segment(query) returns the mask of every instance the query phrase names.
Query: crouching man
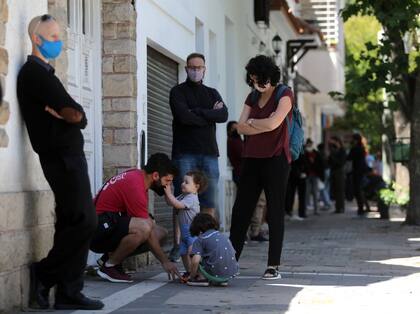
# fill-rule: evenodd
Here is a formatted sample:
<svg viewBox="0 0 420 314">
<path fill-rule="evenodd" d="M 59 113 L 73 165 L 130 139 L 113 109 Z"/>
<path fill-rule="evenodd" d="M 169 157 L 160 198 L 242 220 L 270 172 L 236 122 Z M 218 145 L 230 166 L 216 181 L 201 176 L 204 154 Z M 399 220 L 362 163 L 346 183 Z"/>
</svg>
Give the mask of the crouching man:
<svg viewBox="0 0 420 314">
<path fill-rule="evenodd" d="M 152 217 L 148 212 L 148 189 L 152 190 L 159 195 L 163 195 L 164 187 L 171 184 L 177 171 L 167 155 L 158 153 L 151 156 L 143 169 L 132 169 L 113 177 L 105 183 L 94 199 L 98 221 L 98 226 L 91 244 L 91 250 L 97 253 L 104 253 L 98 261 L 99 268 L 98 272 L 99 276 L 112 282 L 132 282 L 131 277 L 123 271 L 122 263 L 128 256 L 145 252 L 150 250 L 160 262 L 165 270 L 172 279 L 179 275 L 176 265 L 169 261 L 162 249 L 160 244 L 167 233 L 165 229 L 157 225 Z"/>
</svg>

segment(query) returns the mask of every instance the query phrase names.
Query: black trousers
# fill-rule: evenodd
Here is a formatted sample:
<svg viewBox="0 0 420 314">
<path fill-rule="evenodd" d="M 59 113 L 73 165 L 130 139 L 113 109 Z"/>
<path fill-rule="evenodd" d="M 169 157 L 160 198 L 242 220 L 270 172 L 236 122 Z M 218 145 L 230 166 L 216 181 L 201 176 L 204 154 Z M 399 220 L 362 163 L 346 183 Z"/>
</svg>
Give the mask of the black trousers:
<svg viewBox="0 0 420 314">
<path fill-rule="evenodd" d="M 358 208 L 358 215 L 362 215 L 364 211 L 364 206 L 366 202 L 365 196 L 363 191 L 362 189 L 363 175 L 359 174 L 354 174 L 353 172 L 353 184 L 354 196 L 355 196 Z"/>
<path fill-rule="evenodd" d="M 339 168 L 331 171 L 331 177 L 330 175 L 331 185 L 331 193 L 333 197 L 335 200 L 335 212 L 338 213 L 344 213 L 345 207 L 345 175 L 344 170 L 343 168 Z"/>
<path fill-rule="evenodd" d="M 292 215 L 295 197 L 296 189 L 298 192 L 298 198 L 299 202 L 298 213 L 299 217 L 306 217 L 306 179 L 300 177 L 296 175 L 290 175 L 289 177 L 286 196 L 286 203 L 285 210 L 288 215 Z"/>
<path fill-rule="evenodd" d="M 230 239 L 236 252 L 236 258 L 239 259 L 242 251 L 247 231 L 258 200 L 263 189 L 265 192 L 267 203 L 267 214 L 266 218 L 269 228 L 269 239 L 268 266 L 275 266 L 280 264 L 284 232 L 284 216 L 285 198 L 290 166 L 284 154 L 280 156 L 269 158 L 245 158 L 243 162 L 242 170 L 237 194 L 232 213 L 232 218 L 230 234 Z"/>
<path fill-rule="evenodd" d="M 40 158 L 43 172 L 54 194 L 56 204 L 55 209 L 56 216 L 54 240 L 53 246 L 46 257 L 36 264 L 36 272 L 41 281 L 47 286 L 57 285 L 57 294 L 71 296 L 83 290 L 83 273 L 86 266 L 88 252 L 91 238 L 96 228 L 97 220 L 91 193 L 86 159 L 84 155 L 78 156 L 58 156 L 54 158 Z"/>
</svg>

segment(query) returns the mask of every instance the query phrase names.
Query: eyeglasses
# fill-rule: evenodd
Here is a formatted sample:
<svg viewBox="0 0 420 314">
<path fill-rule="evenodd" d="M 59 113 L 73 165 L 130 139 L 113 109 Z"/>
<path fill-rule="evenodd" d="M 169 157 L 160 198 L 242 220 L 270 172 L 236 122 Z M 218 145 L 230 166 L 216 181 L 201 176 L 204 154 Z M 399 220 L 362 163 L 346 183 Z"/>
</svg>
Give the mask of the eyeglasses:
<svg viewBox="0 0 420 314">
<path fill-rule="evenodd" d="M 41 21 L 44 22 L 50 20 L 55 20 L 55 19 L 52 15 L 46 14 L 45 14 L 41 16 Z"/>
<path fill-rule="evenodd" d="M 206 68 L 204 67 L 206 66 L 187 66 L 186 68 L 190 70 L 193 70 L 198 71 Z"/>
</svg>

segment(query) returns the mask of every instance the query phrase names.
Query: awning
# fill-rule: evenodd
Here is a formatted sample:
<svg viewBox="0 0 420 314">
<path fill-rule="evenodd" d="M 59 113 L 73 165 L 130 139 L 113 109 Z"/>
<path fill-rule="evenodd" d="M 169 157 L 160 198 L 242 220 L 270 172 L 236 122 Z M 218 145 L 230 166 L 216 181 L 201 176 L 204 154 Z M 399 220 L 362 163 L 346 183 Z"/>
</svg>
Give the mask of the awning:
<svg viewBox="0 0 420 314">
<path fill-rule="evenodd" d="M 311 94 L 319 93 L 319 90 L 313 85 L 312 85 L 310 81 L 303 76 L 296 72 L 296 75 L 294 81 L 296 85 L 296 88 L 298 92 L 304 92 L 313 93 Z"/>
</svg>

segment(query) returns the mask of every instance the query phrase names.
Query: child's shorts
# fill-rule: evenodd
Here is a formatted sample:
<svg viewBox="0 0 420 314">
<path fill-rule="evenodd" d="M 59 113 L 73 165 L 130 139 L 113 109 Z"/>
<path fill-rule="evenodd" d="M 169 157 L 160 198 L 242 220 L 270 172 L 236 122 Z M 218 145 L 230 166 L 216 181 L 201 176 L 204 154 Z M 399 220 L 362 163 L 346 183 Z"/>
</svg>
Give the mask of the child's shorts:
<svg viewBox="0 0 420 314">
<path fill-rule="evenodd" d="M 191 236 L 190 231 L 189 232 L 190 225 L 188 224 L 180 224 L 181 238 L 180 244 L 180 248 L 179 252 L 181 256 L 183 255 L 187 255 L 188 253 L 188 249 L 193 243 L 196 239 L 196 237 Z"/>
</svg>

